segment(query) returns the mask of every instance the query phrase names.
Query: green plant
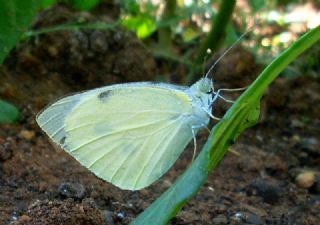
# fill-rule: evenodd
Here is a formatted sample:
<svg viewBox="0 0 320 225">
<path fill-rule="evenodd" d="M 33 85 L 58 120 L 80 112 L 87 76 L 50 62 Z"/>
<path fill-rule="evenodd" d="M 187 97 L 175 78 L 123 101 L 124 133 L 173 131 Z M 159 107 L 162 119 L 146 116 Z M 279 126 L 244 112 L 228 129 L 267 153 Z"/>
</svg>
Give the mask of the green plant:
<svg viewBox="0 0 320 225">
<path fill-rule="evenodd" d="M 13 48 L 30 25 L 34 16 L 35 16 L 38 10 L 41 6 L 41 1 L 35 0 L 26 0 L 22 1 L 18 0 L 14 0 L 8 1 L 4 0 L 0 0 L 0 13 L 1 17 L 0 24 L 0 65 L 2 63 L 9 52 Z M 19 113 L 16 107 L 9 103 L 2 100 L 0 100 L 0 123 L 12 123 L 19 119 Z"/>
<path fill-rule="evenodd" d="M 244 130 L 257 122 L 259 115 L 259 110 L 260 100 L 265 90 L 276 77 L 295 59 L 304 51 L 320 40 L 320 25 L 304 35 L 297 41 L 293 44 L 271 63 L 265 69 L 243 94 L 242 94 L 225 115 L 223 119 L 213 128 L 205 145 L 199 155 L 196 159 L 183 175 L 181 175 L 175 183 L 142 213 L 130 224 L 133 225 L 148 225 L 150 224 L 163 225 L 167 224 L 170 219 L 178 213 L 181 208 L 185 205 L 190 198 L 196 194 L 205 181 L 209 173 L 217 166 L 229 147 Z"/>
<path fill-rule="evenodd" d="M 42 0 L 41 8 L 44 9 L 59 2 L 62 2 L 70 5 L 75 8 L 75 9 L 84 11 L 88 11 L 92 9 L 98 5 L 100 1 L 101 0 Z"/>
<path fill-rule="evenodd" d="M 19 118 L 19 112 L 16 107 L 9 103 L 0 99 L 0 124 L 11 123 L 16 122 Z"/>
<path fill-rule="evenodd" d="M 0 24 L 0 65 L 6 56 L 19 40 L 21 36 L 27 29 L 30 25 L 39 8 L 41 7 L 42 2 L 38 0 L 22 0 L 24 1 L 16 0 L 9 0 L 11 1 L 4 0 L 0 0 L 0 13 L 1 17 Z"/>
<path fill-rule="evenodd" d="M 191 84 L 195 82 L 200 78 L 202 70 L 202 65 L 205 58 L 207 54 L 207 50 L 209 49 L 213 52 L 216 52 L 222 45 L 225 39 L 228 25 L 235 7 L 236 1 L 234 0 L 223 0 L 221 3 L 220 8 L 217 15 L 213 16 L 211 20 L 211 30 L 201 44 L 195 61 L 195 64 L 188 76 L 187 79 L 188 84 Z"/>
<path fill-rule="evenodd" d="M 172 36 L 171 38 L 172 32 L 170 26 L 166 26 L 164 27 L 160 27 L 158 30 L 158 44 L 160 49 L 165 49 L 165 51 L 170 51 L 170 50 L 172 46 Z M 163 21 L 168 20 L 174 17 L 175 17 L 175 12 L 177 7 L 176 0 L 167 0 L 163 15 L 162 14 L 162 19 Z"/>
<path fill-rule="evenodd" d="M 80 10 L 87 11 L 92 9 L 99 4 L 100 0 L 64 0 L 64 2 L 71 5 L 76 9 Z"/>
<path fill-rule="evenodd" d="M 158 7 L 158 5 L 154 5 L 149 1 L 143 2 L 145 3 L 140 5 L 134 0 L 130 0 L 128 1 L 124 1 L 122 4 L 122 17 L 120 20 L 122 25 L 128 29 L 134 31 L 139 38 L 143 39 L 148 37 L 157 29 L 156 22 L 156 11 Z"/>
<path fill-rule="evenodd" d="M 80 27 L 80 25 L 76 26 L 75 24 L 61 25 L 57 27 L 50 29 L 42 29 L 41 32 L 27 32 L 33 19 L 41 8 L 46 8 L 60 1 L 57 0 L 12 0 L 8 1 L 4 0 L 0 0 L 0 14 L 2 17 L 0 21 L 0 65 L 3 61 L 12 48 L 14 47 L 21 38 L 31 36 L 35 34 L 60 30 L 73 29 Z M 77 9 L 82 10 L 89 10 L 96 6 L 101 0 L 64 0 L 61 1 L 71 5 Z M 98 25 L 86 24 L 85 23 L 84 28 L 90 28 L 95 29 L 97 27 L 102 28 Z M 110 28 L 107 25 L 102 27 L 106 29 Z"/>
<path fill-rule="evenodd" d="M 219 11 L 215 17 L 212 17 L 212 23 L 211 21 L 212 26 L 211 29 L 206 38 L 201 45 L 199 50 L 198 57 L 196 61 L 199 64 L 201 64 L 206 54 L 207 49 L 211 49 L 213 52 L 217 51 L 217 50 L 222 43 L 226 35 L 226 28 L 231 18 L 236 2 L 235 0 L 223 0 L 220 7 Z"/>
</svg>

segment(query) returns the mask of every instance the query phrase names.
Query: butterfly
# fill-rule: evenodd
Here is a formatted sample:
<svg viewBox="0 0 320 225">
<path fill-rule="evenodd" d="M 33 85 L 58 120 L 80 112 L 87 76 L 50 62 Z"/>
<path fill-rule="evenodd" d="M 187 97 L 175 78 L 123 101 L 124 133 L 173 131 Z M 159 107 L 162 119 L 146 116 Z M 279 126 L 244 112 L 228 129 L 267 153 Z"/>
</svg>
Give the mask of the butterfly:
<svg viewBox="0 0 320 225">
<path fill-rule="evenodd" d="M 52 140 L 97 176 L 123 189 L 132 190 L 138 190 L 148 186 L 161 177 L 174 163 L 190 141 L 194 139 L 199 129 L 207 126 L 211 118 L 219 119 L 211 114 L 213 104 L 217 98 L 224 98 L 219 94 L 221 89 L 215 92 L 213 86 L 213 80 L 204 77 L 189 87 L 155 82 L 139 82 L 111 85 L 83 92 L 63 98 L 45 108 L 36 118 L 38 124 Z"/>
</svg>

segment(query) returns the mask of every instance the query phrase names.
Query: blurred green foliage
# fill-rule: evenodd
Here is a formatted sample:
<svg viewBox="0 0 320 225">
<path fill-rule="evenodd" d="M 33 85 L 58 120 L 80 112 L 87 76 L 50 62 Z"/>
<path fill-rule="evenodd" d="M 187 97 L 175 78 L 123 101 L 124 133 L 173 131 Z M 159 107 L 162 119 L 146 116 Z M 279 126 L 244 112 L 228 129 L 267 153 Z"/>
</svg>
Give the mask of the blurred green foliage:
<svg viewBox="0 0 320 225">
<path fill-rule="evenodd" d="M 169 18 L 162 16 L 167 13 L 163 9 L 168 1 L 161 1 L 157 4 L 147 0 L 140 4 L 134 0 L 131 0 L 122 2 L 122 17 L 123 25 L 132 30 L 136 32 L 138 37 L 145 38 L 149 37 L 153 33 L 160 28 L 169 27 L 174 35 L 182 35 L 184 31 L 184 25 L 180 24 L 185 21 L 186 25 L 185 29 L 189 26 L 187 21 L 190 21 L 191 17 L 196 17 L 203 18 L 206 13 L 209 16 L 213 15 L 214 11 L 211 6 L 209 2 L 199 1 L 192 1 L 187 5 L 182 1 L 176 1 L 175 12 L 171 13 Z M 141 24 L 145 23 L 150 24 L 149 26 L 146 26 L 143 37 L 137 34 L 141 31 Z M 127 23 L 126 21 L 127 19 L 135 21 Z M 147 21 L 145 22 L 141 21 L 144 19 Z M 189 40 L 191 38 L 186 38 Z"/>
<path fill-rule="evenodd" d="M 97 6 L 99 4 L 100 0 L 64 0 L 65 3 L 72 5 L 75 9 L 79 10 L 86 11 L 90 10 Z"/>
<path fill-rule="evenodd" d="M 8 123 L 8 124 L 16 122 L 19 118 L 19 112 L 16 107 L 9 103 L 5 101 L 0 99 L 0 124 L 4 124 Z"/>
<path fill-rule="evenodd" d="M 21 36 L 29 27 L 33 19 L 41 5 L 41 1 L 37 0 L 9 0 L 11 1 L 4 0 L 0 0 L 0 13 L 1 17 L 0 22 L 0 65 L 6 56 L 10 51 L 16 44 Z"/>
<path fill-rule="evenodd" d="M 145 38 L 151 35 L 157 28 L 153 18 L 146 14 L 140 14 L 142 15 L 132 16 L 128 16 L 124 18 L 121 20 L 121 24 L 126 27 L 126 28 L 135 32 L 138 38 L 144 39 Z"/>
<path fill-rule="evenodd" d="M 48 8 L 48 7 L 57 3 L 65 3 L 70 5 L 76 9 L 78 10 L 85 11 L 91 10 L 99 4 L 100 0 L 42 0 L 41 8 L 43 9 Z"/>
<path fill-rule="evenodd" d="M 255 13 L 257 12 L 266 6 L 266 1 L 262 0 L 250 0 L 248 1 L 251 7 L 252 12 Z"/>
<path fill-rule="evenodd" d="M 0 0 L 0 13 L 1 17 L 0 24 L 0 65 L 6 56 L 19 40 L 22 35 L 26 32 L 37 13 L 41 9 L 46 8 L 58 2 L 64 2 L 71 5 L 75 8 L 79 10 L 89 10 L 95 7 L 101 0 L 65 0 L 61 1 L 55 0 L 22 0 L 24 1 L 16 0 Z"/>
</svg>

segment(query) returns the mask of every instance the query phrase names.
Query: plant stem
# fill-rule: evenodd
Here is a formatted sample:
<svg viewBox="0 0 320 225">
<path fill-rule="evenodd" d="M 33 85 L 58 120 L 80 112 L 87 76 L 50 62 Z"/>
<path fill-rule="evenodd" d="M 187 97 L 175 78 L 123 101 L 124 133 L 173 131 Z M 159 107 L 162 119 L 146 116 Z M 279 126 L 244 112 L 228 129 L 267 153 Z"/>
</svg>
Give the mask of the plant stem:
<svg viewBox="0 0 320 225">
<path fill-rule="evenodd" d="M 159 49 L 168 50 L 172 47 L 171 31 L 171 27 L 169 25 L 165 27 L 160 27 L 158 31 L 158 35 L 159 41 L 158 40 L 159 48 Z M 163 21 L 167 20 L 174 17 L 175 12 L 176 8 L 176 0 L 165 0 L 166 4 L 164 12 L 162 18 Z"/>
<path fill-rule="evenodd" d="M 198 80 L 201 76 L 202 69 L 203 67 L 201 66 L 204 62 L 205 57 L 207 53 L 207 49 L 211 49 L 212 52 L 216 52 L 224 41 L 226 28 L 231 18 L 234 9 L 236 4 L 236 0 L 222 0 L 219 10 L 216 16 L 212 17 L 211 25 L 211 29 L 206 38 L 202 43 L 199 50 L 198 55 L 195 61 L 194 69 L 192 70 L 190 74 L 187 78 L 187 83 L 192 84 Z"/>
<path fill-rule="evenodd" d="M 203 63 L 204 57 L 205 57 L 207 53 L 207 49 L 211 49 L 212 52 L 216 52 L 219 48 L 221 43 L 222 43 L 225 36 L 225 31 L 228 24 L 231 18 L 233 10 L 234 10 L 236 4 L 236 0 L 223 0 L 221 3 L 220 8 L 216 16 L 212 17 L 211 28 L 211 29 L 206 38 L 201 45 L 200 48 L 196 62 L 198 64 L 199 64 Z"/>
<path fill-rule="evenodd" d="M 293 61 L 302 53 L 313 45 L 320 40 L 320 25 L 315 28 L 311 30 L 306 33 L 290 46 L 283 52 L 271 63 L 263 70 L 259 76 L 241 97 L 245 97 L 251 95 L 256 95 L 263 92 L 278 75 Z"/>
</svg>

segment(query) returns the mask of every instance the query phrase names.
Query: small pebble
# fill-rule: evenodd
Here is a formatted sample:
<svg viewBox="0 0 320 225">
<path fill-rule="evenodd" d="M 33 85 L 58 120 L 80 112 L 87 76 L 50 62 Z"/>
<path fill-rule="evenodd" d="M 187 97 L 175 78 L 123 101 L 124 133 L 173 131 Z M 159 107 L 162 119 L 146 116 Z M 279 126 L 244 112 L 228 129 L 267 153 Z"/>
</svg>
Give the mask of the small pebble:
<svg viewBox="0 0 320 225">
<path fill-rule="evenodd" d="M 19 217 L 19 215 L 20 213 L 16 211 L 13 211 L 12 216 L 11 214 L 11 218 L 13 221 L 17 221 Z"/>
<path fill-rule="evenodd" d="M 168 187 L 172 186 L 172 184 L 169 180 L 165 179 L 164 179 L 162 183 L 163 188 L 170 188 Z"/>
<path fill-rule="evenodd" d="M 19 136 L 27 140 L 30 140 L 34 138 L 35 134 L 35 132 L 33 131 L 25 130 L 21 130 L 19 134 Z"/>
<path fill-rule="evenodd" d="M 20 216 L 19 218 L 19 222 L 24 223 L 25 223 L 31 220 L 32 219 L 28 216 L 24 214 L 25 215 Z"/>
<path fill-rule="evenodd" d="M 300 144 L 300 146 L 306 149 L 313 151 L 317 151 L 319 146 L 319 144 L 318 140 L 314 137 L 309 137 L 311 138 L 302 138 Z"/>
<path fill-rule="evenodd" d="M 115 224 L 113 218 L 113 213 L 111 211 L 107 210 L 103 210 L 103 214 L 104 220 L 106 224 L 107 225 L 113 225 Z"/>
<path fill-rule="evenodd" d="M 234 218 L 238 221 L 243 221 L 244 217 L 243 213 L 239 212 L 237 212 L 236 214 L 235 212 Z"/>
<path fill-rule="evenodd" d="M 302 128 L 306 125 L 304 123 L 299 120 L 295 119 L 294 119 L 292 120 L 291 121 L 291 126 L 297 128 Z"/>
<path fill-rule="evenodd" d="M 59 54 L 59 52 L 57 48 L 55 47 L 50 46 L 50 48 L 49 46 L 47 50 L 49 54 L 51 57 L 57 57 Z"/>
<path fill-rule="evenodd" d="M 222 214 L 218 215 L 212 220 L 212 221 L 214 225 L 218 225 L 227 224 L 228 222 L 228 221 L 226 216 Z"/>
<path fill-rule="evenodd" d="M 85 189 L 84 185 L 83 185 L 79 183 L 72 183 L 66 182 L 61 184 L 60 185 L 58 189 L 58 190 L 60 194 L 61 195 L 68 198 L 74 198 L 81 199 L 84 197 L 86 189 Z"/>
<path fill-rule="evenodd" d="M 266 223 L 262 220 L 262 218 L 257 215 L 253 214 L 249 214 L 247 217 L 246 222 L 249 224 L 262 225 Z"/>
<path fill-rule="evenodd" d="M 254 194 L 263 198 L 264 202 L 271 204 L 278 202 L 280 195 L 281 190 L 277 187 L 267 181 L 263 180 L 259 180 L 261 181 L 255 181 L 248 186 L 250 187 L 247 187 L 247 193 L 248 195 L 252 195 Z"/>
<path fill-rule="evenodd" d="M 135 208 L 134 204 L 130 203 L 128 203 L 128 208 L 133 209 Z"/>
<path fill-rule="evenodd" d="M 300 188 L 308 189 L 308 188 L 312 187 L 316 180 L 315 172 L 311 171 L 303 171 L 296 176 L 295 181 L 296 185 Z"/>
<path fill-rule="evenodd" d="M 121 221 L 123 221 L 125 219 L 126 215 L 124 212 L 120 212 L 116 214 L 117 218 Z"/>
<path fill-rule="evenodd" d="M 214 192 L 215 190 L 212 186 L 208 186 L 208 190 Z"/>
</svg>

